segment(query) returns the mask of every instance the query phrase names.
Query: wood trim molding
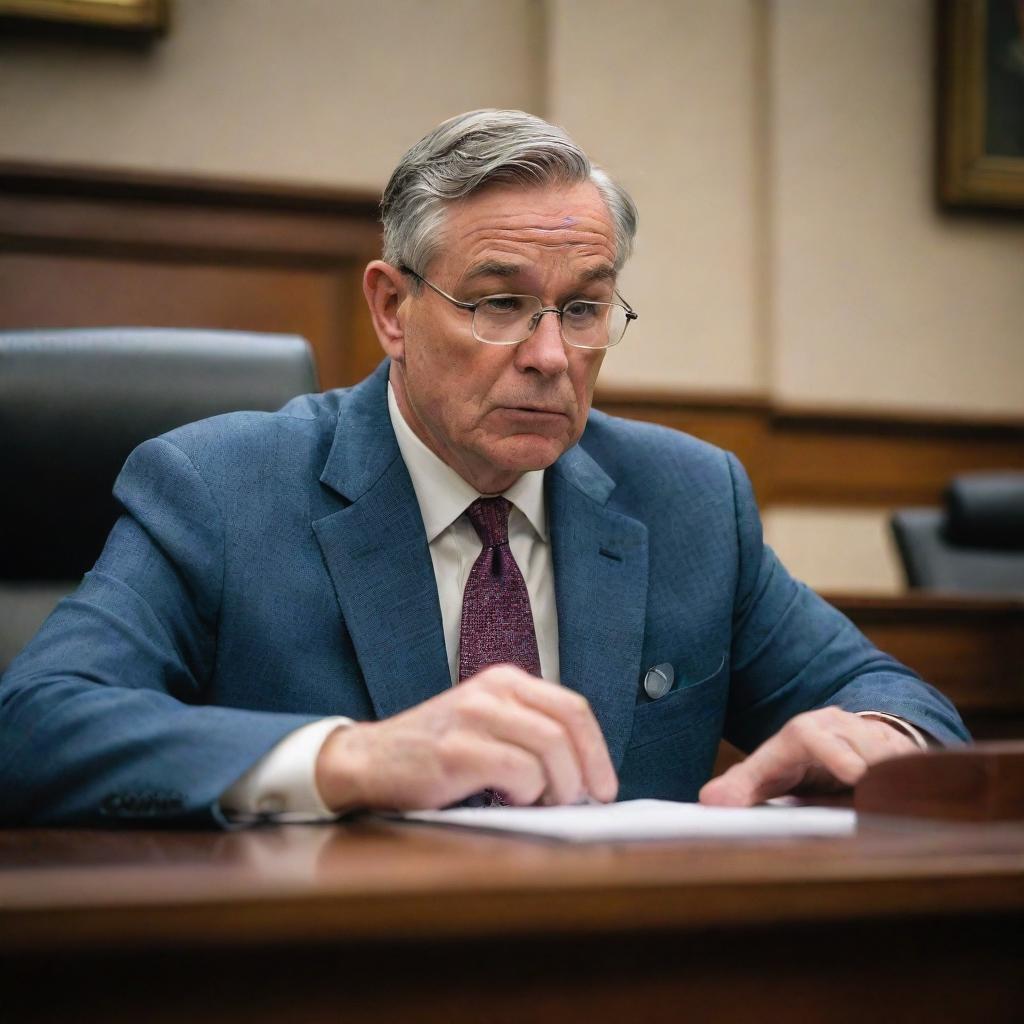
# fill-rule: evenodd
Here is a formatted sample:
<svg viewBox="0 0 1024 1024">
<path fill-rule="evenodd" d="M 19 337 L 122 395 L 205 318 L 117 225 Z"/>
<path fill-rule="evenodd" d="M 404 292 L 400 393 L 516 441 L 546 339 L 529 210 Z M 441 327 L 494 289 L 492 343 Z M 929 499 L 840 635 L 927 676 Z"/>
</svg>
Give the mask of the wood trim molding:
<svg viewBox="0 0 1024 1024">
<path fill-rule="evenodd" d="M 958 473 L 988 469 L 1024 469 L 1024 417 L 945 415 L 919 411 L 805 407 L 775 402 L 763 394 L 655 392 L 602 387 L 595 397 L 595 407 L 612 414 L 653 422 L 688 432 L 736 453 L 749 471 L 761 505 L 810 505 L 877 508 L 937 504 L 949 479 Z"/>
<path fill-rule="evenodd" d="M 6 250 L 76 252 L 146 257 L 159 256 L 222 258 L 234 262 L 331 266 L 379 252 L 378 202 L 376 195 L 281 185 L 77 168 L 32 167 L 22 164 L 0 163 L 0 242 Z"/>
<path fill-rule="evenodd" d="M 311 210 L 330 213 L 348 213 L 377 218 L 380 197 L 370 190 L 342 189 L 329 186 L 258 180 L 223 178 L 132 169 L 90 167 L 86 165 L 50 164 L 0 159 L 0 192 L 25 194 L 44 194 L 79 197 L 102 197 L 118 199 L 150 199 L 163 202 L 178 200 L 194 204 Z"/>
</svg>

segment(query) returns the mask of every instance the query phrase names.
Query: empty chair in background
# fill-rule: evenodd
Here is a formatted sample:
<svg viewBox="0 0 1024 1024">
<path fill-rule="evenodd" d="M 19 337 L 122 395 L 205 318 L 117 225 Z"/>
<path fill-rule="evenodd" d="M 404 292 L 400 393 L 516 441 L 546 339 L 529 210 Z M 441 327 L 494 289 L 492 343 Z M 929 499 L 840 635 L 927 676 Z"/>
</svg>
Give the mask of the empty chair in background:
<svg viewBox="0 0 1024 1024">
<path fill-rule="evenodd" d="M 893 516 L 892 525 L 909 587 L 922 589 L 987 594 L 1024 594 L 1024 472 L 980 472 L 961 475 L 953 479 L 946 490 L 942 508 L 911 508 L 899 510 Z"/>
</svg>

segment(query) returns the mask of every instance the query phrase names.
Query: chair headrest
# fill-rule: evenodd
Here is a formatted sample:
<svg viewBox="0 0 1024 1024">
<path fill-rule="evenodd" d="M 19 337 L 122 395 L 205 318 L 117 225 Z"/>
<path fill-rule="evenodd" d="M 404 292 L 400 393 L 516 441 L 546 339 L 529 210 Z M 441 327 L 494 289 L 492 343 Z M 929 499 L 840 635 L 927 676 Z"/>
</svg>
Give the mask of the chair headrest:
<svg viewBox="0 0 1024 1024">
<path fill-rule="evenodd" d="M 945 493 L 946 512 L 945 535 L 949 541 L 957 545 L 995 549 L 1024 549 L 1024 472 L 994 472 L 966 474 L 953 478 Z"/>
<path fill-rule="evenodd" d="M 126 328 L 0 332 L 0 484 L 5 490 L 0 505 L 0 580 L 76 579 L 93 564 L 119 511 L 110 491 L 127 454 L 142 441 L 194 420 L 235 410 L 276 410 L 296 395 L 316 389 L 315 371 L 308 344 L 300 337 L 225 331 Z"/>
</svg>

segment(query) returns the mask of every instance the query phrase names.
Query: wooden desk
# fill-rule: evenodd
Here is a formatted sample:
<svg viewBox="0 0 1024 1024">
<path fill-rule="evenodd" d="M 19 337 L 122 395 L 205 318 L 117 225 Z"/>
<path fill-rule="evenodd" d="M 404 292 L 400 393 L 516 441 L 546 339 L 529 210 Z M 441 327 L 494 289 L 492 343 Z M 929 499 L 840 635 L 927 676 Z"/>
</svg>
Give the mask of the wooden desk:
<svg viewBox="0 0 1024 1024">
<path fill-rule="evenodd" d="M 229 1022 L 386 1021 L 715 1021 L 1020 1020 L 1024 1013 L 1024 825 L 951 827 L 874 820 L 846 839 L 723 841 L 572 847 L 527 840 L 366 821 L 335 827 L 290 827 L 224 834 L 24 830 L 0 832 L 0 1020 L 14 1021 L 205 1021 Z"/>
</svg>

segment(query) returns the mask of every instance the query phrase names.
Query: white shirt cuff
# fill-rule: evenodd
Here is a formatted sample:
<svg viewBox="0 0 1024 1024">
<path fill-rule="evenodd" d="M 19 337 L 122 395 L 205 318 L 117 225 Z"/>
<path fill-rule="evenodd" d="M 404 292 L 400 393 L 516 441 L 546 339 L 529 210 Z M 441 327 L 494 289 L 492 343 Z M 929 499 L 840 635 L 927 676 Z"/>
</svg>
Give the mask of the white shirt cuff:
<svg viewBox="0 0 1024 1024">
<path fill-rule="evenodd" d="M 913 740 L 920 750 L 926 751 L 932 747 L 922 732 L 913 725 L 897 716 L 877 711 L 863 711 L 855 712 L 858 716 L 886 722 Z"/>
<path fill-rule="evenodd" d="M 228 820 L 238 823 L 269 820 L 285 823 L 305 823 L 332 820 L 338 816 L 323 803 L 315 781 L 316 761 L 323 743 L 335 729 L 353 724 L 351 719 L 339 716 L 321 719 L 295 730 L 279 742 L 247 771 L 221 796 L 220 806 Z"/>
</svg>

